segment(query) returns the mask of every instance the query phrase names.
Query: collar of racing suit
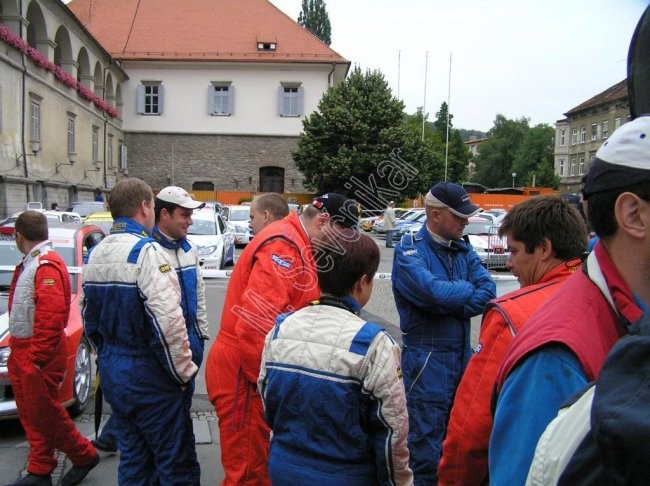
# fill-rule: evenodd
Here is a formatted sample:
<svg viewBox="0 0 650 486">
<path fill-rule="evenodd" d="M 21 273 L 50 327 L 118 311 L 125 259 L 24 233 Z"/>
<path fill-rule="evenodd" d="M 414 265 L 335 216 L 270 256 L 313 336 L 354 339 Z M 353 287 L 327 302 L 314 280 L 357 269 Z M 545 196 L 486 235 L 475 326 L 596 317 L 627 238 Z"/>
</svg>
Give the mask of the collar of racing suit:
<svg viewBox="0 0 650 486">
<path fill-rule="evenodd" d="M 156 225 L 153 230 L 152 235 L 161 246 L 168 249 L 173 249 L 175 250 L 181 248 L 187 253 L 191 249 L 191 245 L 189 243 L 186 238 L 179 240 L 173 241 L 168 239 L 168 238 L 165 234 L 161 232 Z"/>
<path fill-rule="evenodd" d="M 339 297 L 328 294 L 322 294 L 319 300 L 312 302 L 311 305 L 327 305 L 344 309 L 358 316 L 360 313 L 361 307 L 355 299 L 350 296 L 345 296 Z"/>
</svg>

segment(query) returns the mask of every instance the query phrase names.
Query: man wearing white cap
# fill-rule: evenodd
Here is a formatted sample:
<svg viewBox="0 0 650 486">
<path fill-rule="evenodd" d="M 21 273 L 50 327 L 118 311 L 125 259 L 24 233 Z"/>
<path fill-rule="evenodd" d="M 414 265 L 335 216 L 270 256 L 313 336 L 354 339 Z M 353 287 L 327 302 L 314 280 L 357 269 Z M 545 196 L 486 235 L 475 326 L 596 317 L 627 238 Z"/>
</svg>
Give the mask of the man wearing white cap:
<svg viewBox="0 0 650 486">
<path fill-rule="evenodd" d="M 409 436 L 410 464 L 414 474 L 414 484 L 437 484 L 437 469 L 449 414 L 456 388 L 472 353 L 470 345 L 470 318 L 481 313 L 486 303 L 497 295 L 495 284 L 472 247 L 461 238 L 469 217 L 480 211 L 479 207 L 472 204 L 466 191 L 459 185 L 449 182 L 442 182 L 433 186 L 425 198 L 426 212 L 426 223 L 416 235 L 404 235 L 395 250 L 392 274 L 393 289 L 403 335 L 402 367 L 406 391 L 409 416 Z"/>
<path fill-rule="evenodd" d="M 598 377 L 605 358 L 618 339 L 633 329 L 650 302 L 650 164 L 650 117 L 645 116 L 623 125 L 600 147 L 585 179 L 583 195 L 587 201 L 589 223 L 600 239 L 583 265 L 583 271 L 574 273 L 556 293 L 530 319 L 509 348 L 497 377 L 495 417 L 489 452 L 490 484 L 524 484 L 538 440 L 546 427 L 555 416 L 562 403 Z"/>
</svg>

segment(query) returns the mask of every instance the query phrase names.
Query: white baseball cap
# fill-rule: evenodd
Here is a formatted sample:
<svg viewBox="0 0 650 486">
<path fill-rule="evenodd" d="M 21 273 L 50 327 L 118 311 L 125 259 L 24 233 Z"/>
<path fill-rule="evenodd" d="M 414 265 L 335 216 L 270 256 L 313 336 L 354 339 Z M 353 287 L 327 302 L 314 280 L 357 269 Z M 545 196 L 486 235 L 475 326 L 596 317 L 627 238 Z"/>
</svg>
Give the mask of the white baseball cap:
<svg viewBox="0 0 650 486">
<path fill-rule="evenodd" d="M 174 204 L 186 209 L 198 209 L 205 206 L 205 202 L 201 202 L 194 199 L 188 192 L 181 188 L 176 186 L 167 186 L 160 191 L 156 196 L 157 199 L 169 203 Z"/>
</svg>

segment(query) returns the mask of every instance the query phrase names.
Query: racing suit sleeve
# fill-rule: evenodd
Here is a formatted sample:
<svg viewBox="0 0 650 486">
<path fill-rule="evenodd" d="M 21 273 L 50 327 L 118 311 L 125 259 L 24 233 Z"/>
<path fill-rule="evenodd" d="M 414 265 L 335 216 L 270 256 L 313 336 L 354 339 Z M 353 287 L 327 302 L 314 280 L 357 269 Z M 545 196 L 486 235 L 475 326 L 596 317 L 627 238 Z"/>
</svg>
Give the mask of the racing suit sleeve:
<svg viewBox="0 0 650 486">
<path fill-rule="evenodd" d="M 404 385 L 400 366 L 401 356 L 400 348 L 386 332 L 379 332 L 373 341 L 367 355 L 368 369 L 364 381 L 364 388 L 370 392 L 375 401 L 368 418 L 372 428 L 371 435 L 375 452 L 378 479 L 380 484 L 409 485 L 413 483 L 413 474 L 409 466 L 409 453 L 407 445 L 408 429 L 408 415 Z"/>
<path fill-rule="evenodd" d="M 209 333 L 205 295 L 205 285 L 199 259 L 195 249 L 193 248 L 194 255 L 196 259 L 197 290 L 197 323 L 202 337 L 205 341 L 210 338 Z"/>
<path fill-rule="evenodd" d="M 429 270 L 423 254 L 419 254 L 422 250 L 414 247 L 398 245 L 394 253 L 393 270 L 393 275 L 396 275 L 393 284 L 403 297 L 416 306 L 437 314 L 453 314 L 465 309 L 466 303 L 475 297 L 476 289 L 474 284 L 465 280 L 449 280 L 447 275 L 437 276 Z"/>
<path fill-rule="evenodd" d="M 152 244 L 148 244 L 143 247 L 138 261 L 139 269 L 137 280 L 137 284 L 144 301 L 144 306 L 151 321 L 153 336 L 150 345 L 161 365 L 173 380 L 182 385 L 188 383 L 198 370 L 197 366 L 193 363 L 187 331 L 180 304 L 181 293 L 178 279 L 172 265 L 164 254 Z"/>
<path fill-rule="evenodd" d="M 496 285 L 489 273 L 481 264 L 478 256 L 473 249 L 468 254 L 468 266 L 469 270 L 468 277 L 468 281 L 474 285 L 475 290 L 472 296 L 468 300 L 463 303 L 463 317 L 470 318 L 483 312 L 485 304 L 496 297 Z"/>
<path fill-rule="evenodd" d="M 54 349 L 59 345 L 63 337 L 62 332 L 67 325 L 70 306 L 70 292 L 65 291 L 66 287 L 70 288 L 68 273 L 63 274 L 55 265 L 41 263 L 36 271 L 34 279 L 34 305 L 33 334 L 30 349 L 32 362 L 40 366 L 50 358 Z"/>
<path fill-rule="evenodd" d="M 303 259 L 297 247 L 282 239 L 276 239 L 258 248 L 253 260 L 250 276 L 239 305 L 234 308 L 233 312 L 236 316 L 235 331 L 239 340 L 242 359 L 242 370 L 246 379 L 252 384 L 256 385 L 260 372 L 260 361 L 265 338 L 275 323 L 275 318 L 281 313 L 293 310 L 299 295 L 303 292 L 296 278 L 304 270 Z"/>
<path fill-rule="evenodd" d="M 490 484 L 497 485 L 525 484 L 537 444 L 546 427 L 556 416 L 563 402 L 572 395 L 585 388 L 588 381 L 580 363 L 574 353 L 561 344 L 550 344 L 537 349 L 527 356 L 508 376 L 499 395 L 494 418 L 494 423 L 489 446 L 489 464 Z"/>
<path fill-rule="evenodd" d="M 483 484 L 488 476 L 488 447 L 492 425 L 491 398 L 497 372 L 513 336 L 501 313 L 490 309 L 481 323 L 480 350 L 472 356 L 464 373 L 455 395 L 442 451 L 442 457 L 438 469 L 439 485 Z M 484 335 L 490 335 L 490 342 L 484 339 Z"/>
</svg>

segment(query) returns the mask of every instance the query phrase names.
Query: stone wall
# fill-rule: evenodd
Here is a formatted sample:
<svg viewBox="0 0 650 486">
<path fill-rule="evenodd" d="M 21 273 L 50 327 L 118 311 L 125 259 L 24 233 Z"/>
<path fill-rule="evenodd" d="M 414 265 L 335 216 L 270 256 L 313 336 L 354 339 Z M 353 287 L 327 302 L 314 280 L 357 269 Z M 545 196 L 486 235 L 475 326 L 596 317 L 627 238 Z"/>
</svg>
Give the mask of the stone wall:
<svg viewBox="0 0 650 486">
<path fill-rule="evenodd" d="M 285 168 L 284 187 L 285 192 L 305 192 L 302 182 L 303 177 L 296 168 L 291 155 L 297 148 L 298 137 L 267 136 L 179 134 L 126 133 L 126 143 L 128 150 L 128 164 L 129 176 L 142 178 L 156 190 L 172 183 L 190 190 L 194 182 L 213 182 L 215 190 L 235 190 L 258 191 L 260 167 L 272 166 Z"/>
</svg>

